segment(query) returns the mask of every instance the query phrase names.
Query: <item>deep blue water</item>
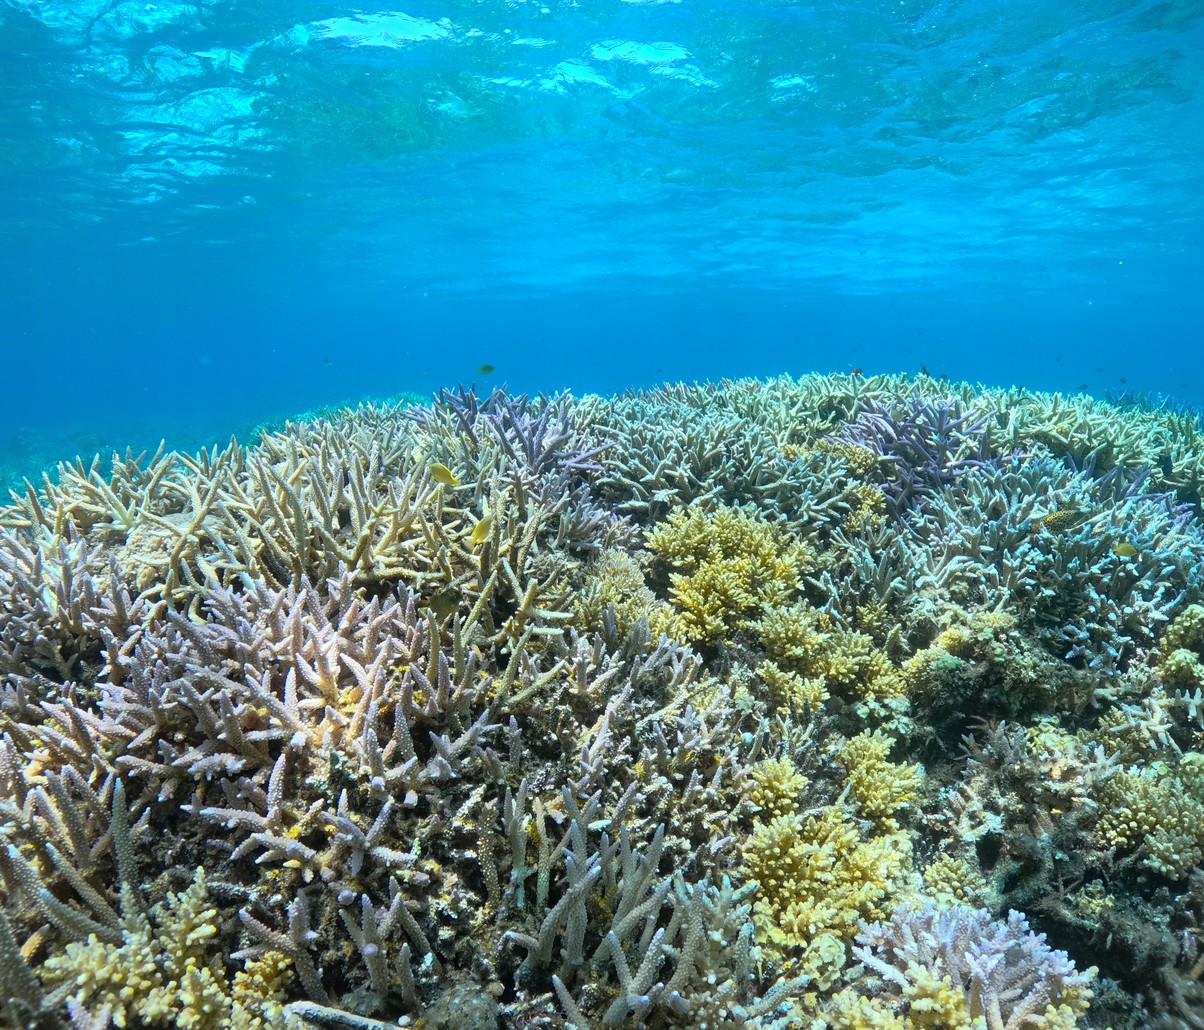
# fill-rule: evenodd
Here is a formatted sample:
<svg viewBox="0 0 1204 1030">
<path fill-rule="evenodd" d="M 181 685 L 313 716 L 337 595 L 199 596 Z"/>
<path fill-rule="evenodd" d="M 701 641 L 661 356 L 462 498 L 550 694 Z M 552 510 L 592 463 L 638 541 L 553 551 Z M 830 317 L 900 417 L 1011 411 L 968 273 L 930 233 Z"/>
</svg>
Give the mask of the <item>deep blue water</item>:
<svg viewBox="0 0 1204 1030">
<path fill-rule="evenodd" d="M 0 0 L 0 334 L 7 388 L 0 414 L 0 465 L 7 476 L 81 449 L 158 440 L 191 447 L 319 406 L 474 381 L 528 390 L 607 391 L 671 380 L 836 370 L 919 370 L 993 384 L 1096 393 L 1135 388 L 1204 404 L 1204 4 L 1200 0 L 815 4 L 690 2 L 323 3 Z"/>
</svg>

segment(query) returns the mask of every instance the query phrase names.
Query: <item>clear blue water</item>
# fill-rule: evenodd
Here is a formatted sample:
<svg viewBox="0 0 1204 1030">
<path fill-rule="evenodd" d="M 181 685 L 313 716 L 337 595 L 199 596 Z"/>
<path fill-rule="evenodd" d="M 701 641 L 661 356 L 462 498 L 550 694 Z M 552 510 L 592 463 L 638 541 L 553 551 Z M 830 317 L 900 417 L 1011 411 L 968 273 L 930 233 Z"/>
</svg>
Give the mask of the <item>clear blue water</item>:
<svg viewBox="0 0 1204 1030">
<path fill-rule="evenodd" d="M 0 414 L 0 464 L 10 471 L 105 443 L 194 445 L 317 406 L 483 379 L 482 363 L 514 390 L 614 390 L 662 381 L 808 371 L 917 369 L 994 384 L 1091 391 L 1138 389 L 1204 403 L 1204 4 L 1197 0 L 814 4 L 701 2 L 403 2 L 355 7 L 329 3 L 0 0 L 0 334 L 7 388 Z"/>
</svg>

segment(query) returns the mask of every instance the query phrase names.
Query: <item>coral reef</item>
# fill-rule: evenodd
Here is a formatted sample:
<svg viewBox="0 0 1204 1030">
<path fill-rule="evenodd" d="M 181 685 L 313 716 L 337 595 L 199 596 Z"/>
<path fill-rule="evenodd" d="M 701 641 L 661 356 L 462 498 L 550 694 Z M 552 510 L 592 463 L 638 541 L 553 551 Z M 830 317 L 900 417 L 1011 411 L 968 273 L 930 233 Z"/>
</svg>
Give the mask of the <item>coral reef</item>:
<svg viewBox="0 0 1204 1030">
<path fill-rule="evenodd" d="M 75 461 L 16 491 L 0 513 L 0 1025 L 47 1030 L 176 1025 L 186 1030 L 397 1026 L 531 1028 L 1113 1027 L 1204 1025 L 1204 541 L 1199 423 L 1182 413 L 899 376 L 813 376 L 571 398 L 443 391 L 428 404 L 366 405 L 268 429 L 252 445 Z"/>
<path fill-rule="evenodd" d="M 1047 947 L 1044 935 L 1032 933 L 1024 916 L 1012 910 L 1005 921 L 994 920 L 986 910 L 952 906 L 937 911 L 929 904 L 921 908 L 897 907 L 889 921 L 864 926 L 853 953 L 881 978 L 888 991 L 875 999 L 880 1006 L 895 992 L 906 999 L 910 1016 L 903 1026 L 983 1027 L 987 1030 L 1021 1030 L 1025 1027 L 1059 1030 L 1077 1026 L 1093 995 L 1090 985 L 1097 971 L 1078 972 L 1066 954 Z"/>
</svg>

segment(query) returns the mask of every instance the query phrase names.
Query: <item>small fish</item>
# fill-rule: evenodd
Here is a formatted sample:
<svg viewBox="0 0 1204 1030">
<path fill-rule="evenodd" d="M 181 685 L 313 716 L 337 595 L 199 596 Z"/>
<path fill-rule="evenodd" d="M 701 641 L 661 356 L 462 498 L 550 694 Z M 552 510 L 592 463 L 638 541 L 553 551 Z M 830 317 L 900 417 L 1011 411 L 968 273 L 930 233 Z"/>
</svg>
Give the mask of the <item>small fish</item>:
<svg viewBox="0 0 1204 1030">
<path fill-rule="evenodd" d="M 1128 541 L 1123 541 L 1112 548 L 1112 553 L 1123 558 L 1133 558 L 1139 554 L 1138 548 Z"/>
<path fill-rule="evenodd" d="M 1071 530 L 1079 526 L 1087 519 L 1088 515 L 1077 509 L 1058 509 L 1034 520 L 1034 527 L 1039 525 L 1052 532 L 1063 532 Z"/>
<path fill-rule="evenodd" d="M 492 527 L 493 519 L 491 515 L 487 514 L 480 519 L 476 524 L 470 537 L 470 543 L 475 546 L 484 542 L 488 539 Z"/>
<path fill-rule="evenodd" d="M 484 363 L 477 367 L 477 372 L 482 375 L 492 375 L 495 371 L 495 365 L 488 363 Z"/>
<path fill-rule="evenodd" d="M 433 479 L 438 483 L 453 489 L 458 483 L 458 478 L 446 465 L 436 462 L 430 465 L 429 469 Z"/>
<path fill-rule="evenodd" d="M 460 597 L 459 591 L 452 587 L 448 587 L 435 594 L 427 601 L 426 605 L 435 615 L 440 623 L 458 610 Z"/>
</svg>

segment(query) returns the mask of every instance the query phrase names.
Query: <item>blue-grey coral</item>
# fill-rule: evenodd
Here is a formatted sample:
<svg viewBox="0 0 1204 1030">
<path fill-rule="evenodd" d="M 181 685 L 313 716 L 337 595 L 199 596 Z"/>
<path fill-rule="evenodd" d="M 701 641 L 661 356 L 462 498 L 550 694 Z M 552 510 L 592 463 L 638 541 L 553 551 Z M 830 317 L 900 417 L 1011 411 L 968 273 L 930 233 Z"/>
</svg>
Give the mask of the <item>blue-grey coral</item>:
<svg viewBox="0 0 1204 1030">
<path fill-rule="evenodd" d="M 1065 953 L 1048 947 L 1043 934 L 1033 934 L 1023 913 L 1009 911 L 1006 921 L 993 919 L 987 910 L 953 906 L 938 911 L 930 904 L 919 908 L 898 907 L 889 921 L 863 925 L 854 954 L 889 987 L 910 998 L 913 1011 L 920 1013 L 922 1001 L 934 1001 L 937 994 L 948 993 L 968 1022 L 980 1019 L 988 1030 L 1021 1030 L 1025 1027 L 1072 1027 L 1091 999 L 1094 969 L 1081 973 Z"/>
</svg>

